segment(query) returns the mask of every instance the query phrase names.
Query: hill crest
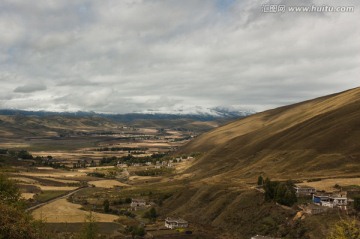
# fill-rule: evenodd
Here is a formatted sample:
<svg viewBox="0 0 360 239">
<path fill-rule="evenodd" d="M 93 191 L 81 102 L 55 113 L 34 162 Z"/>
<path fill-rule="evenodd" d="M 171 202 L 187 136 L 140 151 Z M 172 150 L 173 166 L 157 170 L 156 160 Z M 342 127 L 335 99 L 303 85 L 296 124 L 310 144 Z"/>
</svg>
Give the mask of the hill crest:
<svg viewBox="0 0 360 239">
<path fill-rule="evenodd" d="M 193 163 L 187 172 L 192 172 L 199 177 L 232 178 L 254 178 L 261 174 L 277 178 L 301 178 L 358 174 L 360 166 L 360 87 L 347 91 L 259 113 L 236 121 L 215 129 L 198 137 L 183 148 L 180 153 L 202 152 L 203 156 Z"/>
</svg>

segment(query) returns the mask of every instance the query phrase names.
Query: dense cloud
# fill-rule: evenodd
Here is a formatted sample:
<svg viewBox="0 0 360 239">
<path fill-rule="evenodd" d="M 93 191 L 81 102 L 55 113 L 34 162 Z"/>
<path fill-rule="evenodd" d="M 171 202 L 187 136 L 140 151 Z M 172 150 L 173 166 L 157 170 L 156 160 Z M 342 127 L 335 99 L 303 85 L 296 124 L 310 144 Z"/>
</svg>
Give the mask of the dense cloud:
<svg viewBox="0 0 360 239">
<path fill-rule="evenodd" d="M 221 106 L 262 110 L 296 102 L 358 86 L 360 71 L 360 7 L 358 1 L 326 1 L 327 6 L 356 6 L 353 13 L 262 13 L 262 4 L 279 3 L 290 5 L 323 5 L 323 1 L 275 1 L 229 0 L 147 1 L 135 0 L 119 1 L 111 0 L 94 1 L 85 0 L 73 1 L 51 0 L 45 1 L 1 0 L 0 5 L 0 108 L 13 108 L 39 110 L 68 111 L 80 110 L 104 112 L 177 111 L 187 111 L 193 106 L 212 107 Z"/>
</svg>

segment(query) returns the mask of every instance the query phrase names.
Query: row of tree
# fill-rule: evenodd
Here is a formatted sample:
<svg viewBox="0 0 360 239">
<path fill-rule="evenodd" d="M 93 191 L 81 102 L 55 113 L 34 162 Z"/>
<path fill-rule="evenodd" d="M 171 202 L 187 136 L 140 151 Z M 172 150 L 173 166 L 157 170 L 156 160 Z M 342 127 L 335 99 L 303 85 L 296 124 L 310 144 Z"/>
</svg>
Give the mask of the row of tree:
<svg viewBox="0 0 360 239">
<path fill-rule="evenodd" d="M 280 204 L 288 206 L 292 206 L 293 204 L 297 202 L 296 192 L 294 188 L 294 183 L 290 180 L 289 180 L 285 182 L 271 181 L 268 177 L 264 180 L 262 176 L 259 176 L 258 181 L 258 185 L 263 187 L 263 188 L 265 192 L 265 201 L 274 201 Z"/>
</svg>

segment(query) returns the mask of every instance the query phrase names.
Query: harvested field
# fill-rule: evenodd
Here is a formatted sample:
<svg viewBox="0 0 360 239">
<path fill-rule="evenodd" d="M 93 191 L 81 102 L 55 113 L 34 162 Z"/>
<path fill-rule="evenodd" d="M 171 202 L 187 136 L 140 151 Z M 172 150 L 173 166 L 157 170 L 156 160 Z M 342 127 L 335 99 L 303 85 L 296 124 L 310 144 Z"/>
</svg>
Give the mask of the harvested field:
<svg viewBox="0 0 360 239">
<path fill-rule="evenodd" d="M 70 178 L 81 177 L 86 176 L 86 173 L 73 171 L 66 172 L 64 171 L 56 171 L 54 172 L 24 172 L 18 173 L 18 175 L 27 176 L 38 177 L 42 177 L 59 178 L 61 179 L 66 178 Z"/>
<path fill-rule="evenodd" d="M 83 227 L 83 222 L 81 223 L 46 223 L 45 225 L 50 231 L 61 232 L 67 231 L 68 232 L 79 232 Z M 97 225 L 100 233 L 110 235 L 117 231 L 119 229 L 119 225 L 118 223 L 106 222 L 98 222 Z"/>
<path fill-rule="evenodd" d="M 65 179 L 51 178 L 47 177 L 43 179 L 50 180 L 51 180 L 55 182 L 66 183 L 64 184 L 71 183 L 79 183 L 79 181 L 73 180 Z"/>
<path fill-rule="evenodd" d="M 76 189 L 79 187 L 72 187 L 66 186 L 62 187 L 56 186 L 49 186 L 37 185 L 41 190 L 46 191 L 71 191 Z"/>
<path fill-rule="evenodd" d="M 122 183 L 116 180 L 101 180 L 97 181 L 90 181 L 87 183 L 94 185 L 95 185 L 95 187 L 109 188 L 118 187 L 116 186 L 125 187 L 130 185 L 123 183 Z"/>
<path fill-rule="evenodd" d="M 148 176 L 130 176 L 129 179 L 130 181 L 134 181 L 149 180 L 161 180 L 162 178 L 163 177 Z"/>
<path fill-rule="evenodd" d="M 26 200 L 30 199 L 34 199 L 33 198 L 35 194 L 36 193 L 21 193 L 21 197 Z"/>
<path fill-rule="evenodd" d="M 37 219 L 42 219 L 50 223 L 59 223 L 64 222 L 71 223 L 84 222 L 87 214 L 88 216 L 88 212 L 80 209 L 82 205 L 74 204 L 69 202 L 65 199 L 59 199 L 33 211 L 32 215 Z M 118 216 L 107 214 L 97 213 L 93 212 L 97 222 L 112 222 L 119 218 Z"/>
<path fill-rule="evenodd" d="M 360 178 L 335 178 L 333 179 L 324 179 L 320 181 L 311 182 L 307 182 L 298 184 L 299 185 L 305 185 L 313 187 L 317 189 L 318 190 L 324 190 L 329 192 L 337 190 L 334 188 L 335 184 L 338 184 L 340 186 L 360 185 Z"/>
<path fill-rule="evenodd" d="M 38 170 L 54 170 L 54 168 L 50 167 L 37 167 Z"/>
</svg>

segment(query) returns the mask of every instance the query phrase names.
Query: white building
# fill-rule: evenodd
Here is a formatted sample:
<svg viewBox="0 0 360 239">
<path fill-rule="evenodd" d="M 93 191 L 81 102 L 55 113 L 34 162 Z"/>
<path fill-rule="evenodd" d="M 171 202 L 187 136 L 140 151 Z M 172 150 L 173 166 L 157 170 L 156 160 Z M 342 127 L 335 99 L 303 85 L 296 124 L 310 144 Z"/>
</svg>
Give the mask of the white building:
<svg viewBox="0 0 360 239">
<path fill-rule="evenodd" d="M 341 192 L 339 193 L 328 196 L 320 195 L 313 195 L 313 202 L 322 206 L 333 208 L 336 207 L 344 207 L 345 210 L 347 205 L 348 205 L 348 201 L 347 194 L 346 192 Z"/>
<path fill-rule="evenodd" d="M 308 186 L 298 185 L 297 184 L 294 188 L 296 192 L 297 197 L 298 196 L 302 196 L 311 195 L 315 193 L 316 193 L 316 189 L 312 187 Z"/>
<path fill-rule="evenodd" d="M 188 222 L 180 218 L 169 218 L 169 217 L 165 219 L 165 227 L 169 228 L 170 229 L 183 228 L 187 228 L 188 226 Z"/>
</svg>

